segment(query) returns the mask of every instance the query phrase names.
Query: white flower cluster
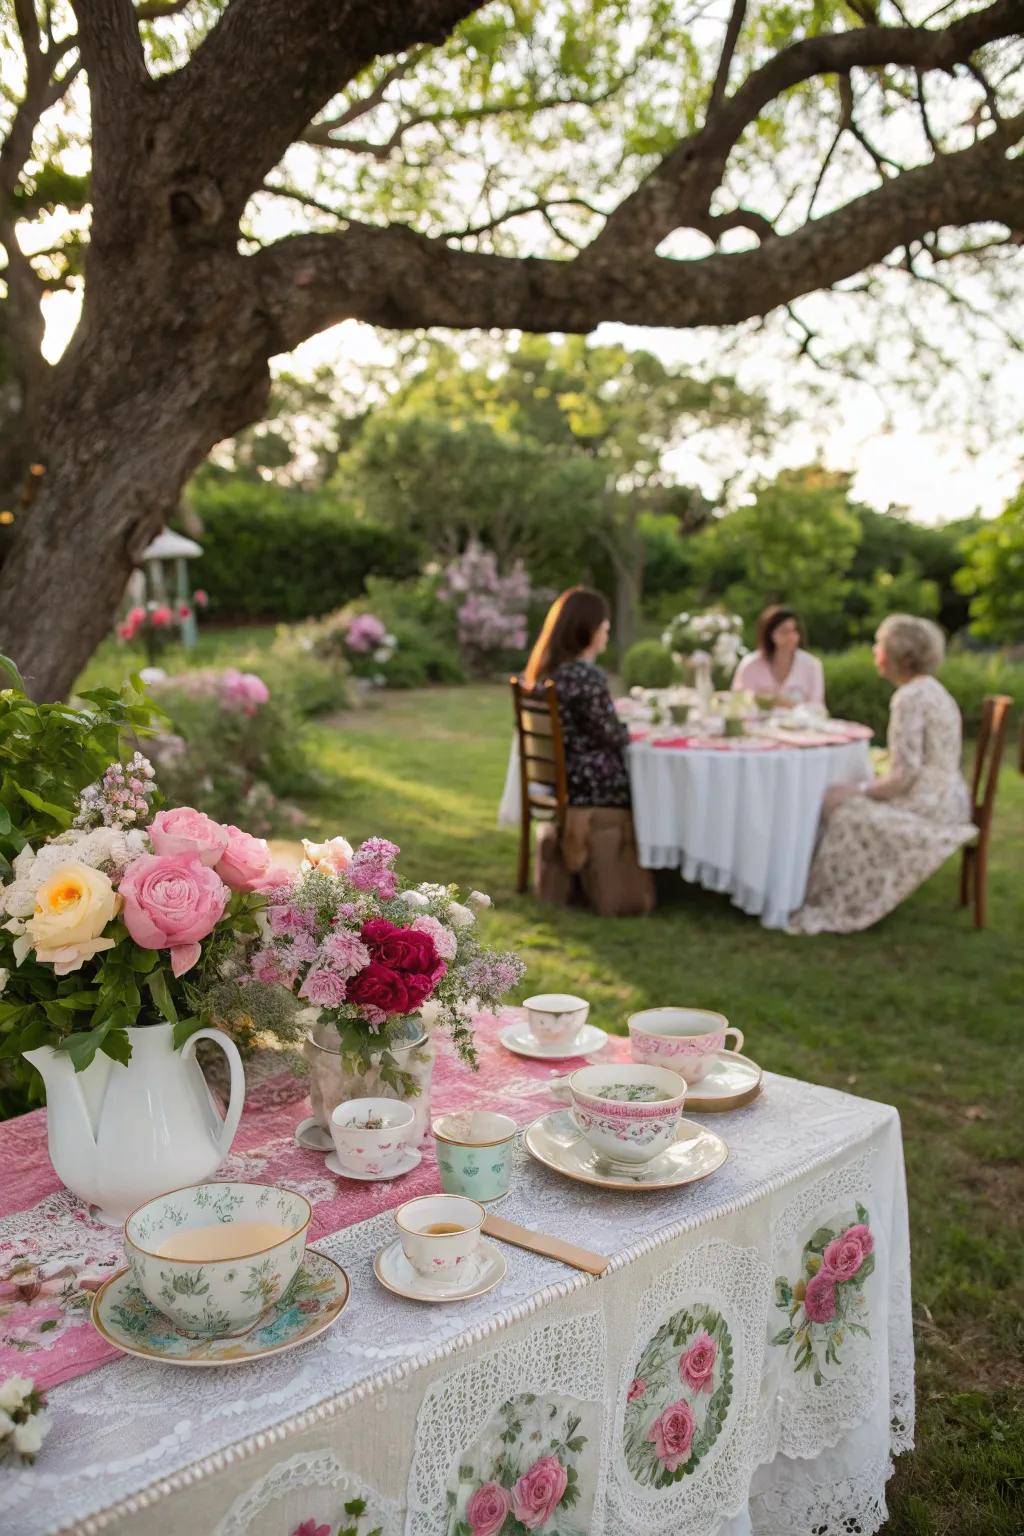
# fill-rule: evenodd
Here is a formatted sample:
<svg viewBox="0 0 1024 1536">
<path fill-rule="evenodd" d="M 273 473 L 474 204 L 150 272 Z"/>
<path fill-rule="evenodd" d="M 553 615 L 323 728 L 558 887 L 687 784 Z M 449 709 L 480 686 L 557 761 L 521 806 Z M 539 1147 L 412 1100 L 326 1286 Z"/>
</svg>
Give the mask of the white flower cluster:
<svg viewBox="0 0 1024 1536">
<path fill-rule="evenodd" d="M 15 1375 L 0 1383 L 0 1455 L 16 1454 L 29 1465 L 35 1459 L 50 1428 L 50 1419 L 44 1411 L 45 1397 L 30 1379 Z"/>
<path fill-rule="evenodd" d="M 674 654 L 699 658 L 709 657 L 715 666 L 731 674 L 746 650 L 742 640 L 743 621 L 739 615 L 713 610 L 698 614 L 680 613 L 668 624 L 662 635 L 662 644 Z"/>
</svg>

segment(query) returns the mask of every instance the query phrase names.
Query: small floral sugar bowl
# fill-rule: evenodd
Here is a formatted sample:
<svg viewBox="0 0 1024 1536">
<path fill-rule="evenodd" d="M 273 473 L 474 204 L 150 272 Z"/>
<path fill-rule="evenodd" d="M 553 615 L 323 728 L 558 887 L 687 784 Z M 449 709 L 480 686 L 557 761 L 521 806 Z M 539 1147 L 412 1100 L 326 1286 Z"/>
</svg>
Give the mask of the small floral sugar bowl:
<svg viewBox="0 0 1024 1536">
<path fill-rule="evenodd" d="M 258 1323 L 264 1312 L 284 1294 L 302 1264 L 312 1208 L 306 1197 L 276 1186 L 237 1182 L 211 1182 L 187 1187 L 148 1201 L 129 1216 L 125 1224 L 125 1249 L 134 1279 L 149 1301 L 184 1334 L 197 1337 L 231 1337 L 246 1333 Z"/>
<path fill-rule="evenodd" d="M 482 1110 L 462 1110 L 434 1117 L 432 1128 L 437 1146 L 437 1159 L 442 1190 L 449 1194 L 466 1196 L 477 1201 L 491 1202 L 503 1198 L 510 1189 L 515 1153 L 517 1123 L 507 1115 Z"/>
</svg>

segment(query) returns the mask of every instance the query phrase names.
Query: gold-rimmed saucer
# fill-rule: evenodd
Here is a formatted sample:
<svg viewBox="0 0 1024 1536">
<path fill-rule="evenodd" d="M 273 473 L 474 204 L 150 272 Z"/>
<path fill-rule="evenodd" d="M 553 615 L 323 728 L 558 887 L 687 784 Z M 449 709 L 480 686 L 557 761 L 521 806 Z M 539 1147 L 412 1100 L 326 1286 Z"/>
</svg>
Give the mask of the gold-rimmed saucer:
<svg viewBox="0 0 1024 1536">
<path fill-rule="evenodd" d="M 756 1062 L 737 1052 L 724 1050 L 718 1053 L 706 1076 L 688 1090 L 685 1105 L 686 1111 L 696 1113 L 715 1113 L 738 1109 L 752 1103 L 763 1092 L 763 1071 Z"/>
<path fill-rule="evenodd" d="M 505 1277 L 508 1266 L 503 1255 L 495 1245 L 485 1240 L 480 1240 L 465 1280 L 457 1284 L 423 1279 L 405 1257 L 400 1237 L 393 1241 L 378 1253 L 374 1261 L 374 1274 L 384 1288 L 406 1299 L 435 1303 L 467 1300 L 484 1294 L 496 1287 Z"/>
<path fill-rule="evenodd" d="M 716 1171 L 728 1158 L 728 1148 L 722 1137 L 692 1121 L 680 1120 L 676 1141 L 662 1154 L 633 1170 L 611 1165 L 599 1156 L 580 1130 L 568 1110 L 562 1109 L 541 1116 L 525 1129 L 524 1140 L 525 1147 L 537 1161 L 570 1179 L 608 1189 L 631 1190 L 665 1190 L 701 1180 Z"/>
</svg>

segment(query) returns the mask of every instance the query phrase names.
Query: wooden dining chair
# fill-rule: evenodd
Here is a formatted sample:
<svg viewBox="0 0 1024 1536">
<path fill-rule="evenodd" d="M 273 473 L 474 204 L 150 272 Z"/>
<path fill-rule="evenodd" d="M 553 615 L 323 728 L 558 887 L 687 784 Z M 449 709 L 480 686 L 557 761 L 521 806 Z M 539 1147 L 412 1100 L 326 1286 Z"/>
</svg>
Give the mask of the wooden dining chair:
<svg viewBox="0 0 1024 1536">
<path fill-rule="evenodd" d="M 510 678 L 515 716 L 519 757 L 521 808 L 520 835 L 517 872 L 517 891 L 526 891 L 529 882 L 531 822 L 554 823 L 561 836 L 568 806 L 568 793 L 564 747 L 555 684 L 549 679 L 536 690 L 525 689 L 516 675 Z"/>
<path fill-rule="evenodd" d="M 983 928 L 987 914 L 987 869 L 992 817 L 1012 698 L 1004 695 L 991 695 L 984 698 L 971 787 L 972 818 L 977 829 L 976 839 L 963 848 L 960 887 L 960 906 L 969 906 L 973 900 L 975 928 Z"/>
</svg>

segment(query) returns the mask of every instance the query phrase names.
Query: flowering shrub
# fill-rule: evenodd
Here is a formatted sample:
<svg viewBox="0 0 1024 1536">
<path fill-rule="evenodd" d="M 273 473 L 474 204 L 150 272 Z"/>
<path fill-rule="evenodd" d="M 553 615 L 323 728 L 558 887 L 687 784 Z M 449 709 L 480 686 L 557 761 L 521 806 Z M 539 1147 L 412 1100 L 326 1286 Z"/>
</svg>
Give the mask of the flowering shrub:
<svg viewBox="0 0 1024 1536">
<path fill-rule="evenodd" d="M 153 665 L 162 651 L 178 638 L 182 625 L 193 616 L 193 609 L 188 603 L 162 604 L 152 600 L 145 605 L 131 608 L 116 630 L 118 638 L 126 644 L 142 643 L 149 665 Z"/>
<path fill-rule="evenodd" d="M 302 814 L 285 798 L 312 786 L 313 776 L 300 725 L 288 704 L 272 694 L 261 676 L 231 668 L 189 671 L 153 684 L 154 695 L 169 717 L 171 730 L 157 737 L 149 749 L 169 797 L 191 803 L 217 819 L 241 818 L 259 836 L 302 823 Z"/>
<path fill-rule="evenodd" d="M 178 1044 L 210 1017 L 206 993 L 221 984 L 243 939 L 256 936 L 256 913 L 263 904 L 260 891 L 281 881 L 266 844 L 233 825 L 222 825 L 190 806 L 158 811 L 145 828 L 153 798 L 153 768 L 137 753 L 119 774 L 113 765 L 81 795 L 74 827 L 34 848 L 27 843 L 13 860 L 12 879 L 0 887 L 0 1027 L 5 1055 L 47 1044 L 68 1052 L 77 1071 L 90 1064 L 98 1049 L 122 1063 L 131 1057 L 127 1028 L 163 1020 L 173 1023 Z"/>
<path fill-rule="evenodd" d="M 521 563 L 517 562 L 505 575 L 500 575 L 496 557 L 474 540 L 443 572 L 438 590 L 438 598 L 456 608 L 459 644 L 470 665 L 478 672 L 489 670 L 503 654 L 524 651 L 527 643 L 527 613 L 531 595 L 530 580 Z"/>
<path fill-rule="evenodd" d="M 319 1022 L 337 1028 L 342 1052 L 361 1071 L 368 1070 L 379 1053 L 381 1078 L 401 1094 L 416 1091 L 412 1078 L 400 1071 L 388 1047 L 407 1035 L 409 1018 L 429 1004 L 428 1021 L 447 1028 L 464 1060 L 476 1062 L 468 1019 L 481 1005 L 494 1005 L 522 978 L 523 966 L 516 956 L 482 950 L 473 932 L 478 908 L 491 904 L 482 893 L 472 892 L 468 905 L 459 902 L 456 887 L 428 884 L 403 889 L 394 868 L 400 849 L 384 838 L 369 838 L 355 851 L 342 837 L 320 844 L 304 843 L 306 857 L 298 874 L 270 893 L 264 945 L 251 956 L 250 973 L 255 984 L 282 986 L 319 1011 Z"/>
</svg>

